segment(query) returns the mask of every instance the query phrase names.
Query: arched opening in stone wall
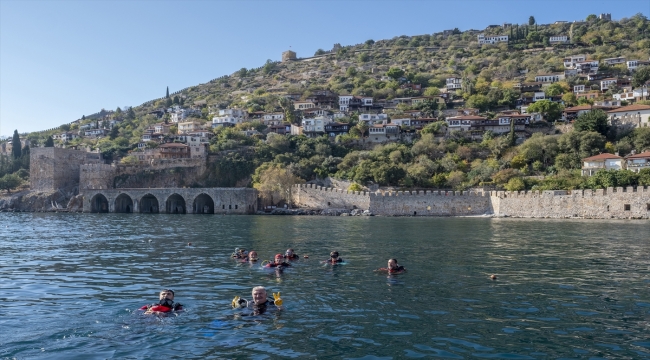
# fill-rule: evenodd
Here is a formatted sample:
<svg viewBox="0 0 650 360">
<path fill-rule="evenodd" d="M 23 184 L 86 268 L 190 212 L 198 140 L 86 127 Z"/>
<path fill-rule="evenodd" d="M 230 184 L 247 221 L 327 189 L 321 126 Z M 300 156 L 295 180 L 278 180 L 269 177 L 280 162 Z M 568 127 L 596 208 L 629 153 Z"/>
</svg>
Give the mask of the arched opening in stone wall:
<svg viewBox="0 0 650 360">
<path fill-rule="evenodd" d="M 140 200 L 140 213 L 159 213 L 159 205 L 158 201 L 156 197 L 150 194 L 145 194 Z"/>
<path fill-rule="evenodd" d="M 132 213 L 133 211 L 133 201 L 129 195 L 125 194 L 120 194 L 115 200 L 114 208 L 114 212 L 119 213 Z"/>
<path fill-rule="evenodd" d="M 91 200 L 91 212 L 96 213 L 108 213 L 109 211 L 109 204 L 107 198 L 102 194 L 96 194 Z"/>
<path fill-rule="evenodd" d="M 196 214 L 214 214 L 214 201 L 209 195 L 202 193 L 195 198 L 193 206 L 194 212 Z"/>
<path fill-rule="evenodd" d="M 178 194 L 171 194 L 166 201 L 166 212 L 169 214 L 186 214 L 186 207 L 184 198 Z"/>
</svg>

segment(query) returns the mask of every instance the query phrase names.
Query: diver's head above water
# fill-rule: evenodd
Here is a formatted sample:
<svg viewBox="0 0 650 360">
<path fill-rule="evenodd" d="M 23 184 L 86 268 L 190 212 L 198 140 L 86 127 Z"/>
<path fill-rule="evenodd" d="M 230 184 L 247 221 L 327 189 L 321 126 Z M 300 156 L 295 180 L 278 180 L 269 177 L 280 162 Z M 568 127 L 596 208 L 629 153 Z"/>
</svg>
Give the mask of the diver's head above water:
<svg viewBox="0 0 650 360">
<path fill-rule="evenodd" d="M 255 305 L 259 305 L 263 304 L 267 302 L 267 292 L 264 286 L 257 286 L 252 289 L 252 295 L 253 301 Z"/>
</svg>

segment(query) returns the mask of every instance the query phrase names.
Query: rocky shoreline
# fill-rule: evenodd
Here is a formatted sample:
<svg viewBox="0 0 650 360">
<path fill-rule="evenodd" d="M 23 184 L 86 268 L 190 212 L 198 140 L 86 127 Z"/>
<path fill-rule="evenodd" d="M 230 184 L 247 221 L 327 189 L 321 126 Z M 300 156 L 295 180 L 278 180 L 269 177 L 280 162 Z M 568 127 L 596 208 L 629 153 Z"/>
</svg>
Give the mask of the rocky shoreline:
<svg viewBox="0 0 650 360">
<path fill-rule="evenodd" d="M 83 208 L 83 196 L 76 193 L 76 188 L 69 191 L 61 190 L 49 192 L 34 192 L 27 190 L 0 197 L 0 212 L 82 212 Z"/>
</svg>

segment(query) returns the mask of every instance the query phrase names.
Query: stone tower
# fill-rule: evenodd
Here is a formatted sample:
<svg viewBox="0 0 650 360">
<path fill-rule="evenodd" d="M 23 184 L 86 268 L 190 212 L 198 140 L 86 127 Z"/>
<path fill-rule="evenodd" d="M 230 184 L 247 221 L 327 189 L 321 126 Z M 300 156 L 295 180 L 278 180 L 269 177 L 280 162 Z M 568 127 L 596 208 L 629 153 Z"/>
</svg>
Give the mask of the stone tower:
<svg viewBox="0 0 650 360">
<path fill-rule="evenodd" d="M 289 50 L 288 50 L 282 53 L 282 62 L 292 61 L 297 59 L 296 54 L 296 52 Z"/>
</svg>

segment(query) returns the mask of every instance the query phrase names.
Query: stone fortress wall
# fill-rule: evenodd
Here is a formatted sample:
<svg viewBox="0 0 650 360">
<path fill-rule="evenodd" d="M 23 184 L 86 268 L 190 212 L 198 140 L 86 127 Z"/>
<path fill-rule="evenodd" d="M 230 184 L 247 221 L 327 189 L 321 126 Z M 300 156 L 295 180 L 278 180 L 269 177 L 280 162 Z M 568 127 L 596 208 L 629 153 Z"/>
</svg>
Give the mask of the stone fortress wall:
<svg viewBox="0 0 650 360">
<path fill-rule="evenodd" d="M 176 168 L 192 168 L 197 170 L 194 175 L 199 176 L 205 172 L 206 168 L 206 160 L 203 158 L 191 158 L 187 159 L 157 159 L 145 165 L 101 164 L 87 164 L 81 165 L 79 181 L 81 189 L 111 189 L 116 187 L 114 179 L 119 176 L 127 179 L 128 176 L 135 175 L 144 171 L 152 171 L 157 172 L 156 180 L 164 183 L 165 170 Z M 141 184 L 137 184 L 142 187 L 158 187 L 158 184 L 149 184 L 140 179 Z M 118 183 L 117 187 L 120 187 Z"/>
<path fill-rule="evenodd" d="M 456 216 L 487 215 L 536 218 L 644 219 L 650 219 L 650 189 L 642 187 L 614 188 L 594 190 L 508 192 L 500 191 L 480 192 L 436 191 L 405 191 L 381 193 L 355 192 L 309 185 L 296 185 L 293 192 L 294 202 L 298 206 L 324 209 L 331 208 L 361 209 L 368 210 L 376 215 L 393 216 Z"/>
<path fill-rule="evenodd" d="M 66 149 L 51 147 L 35 147 L 30 150 L 30 183 L 32 191 L 55 191 L 60 189 L 78 186 L 79 182 L 81 165 L 86 164 L 101 164 L 103 161 L 100 153 L 91 153 L 80 150 Z"/>
</svg>

